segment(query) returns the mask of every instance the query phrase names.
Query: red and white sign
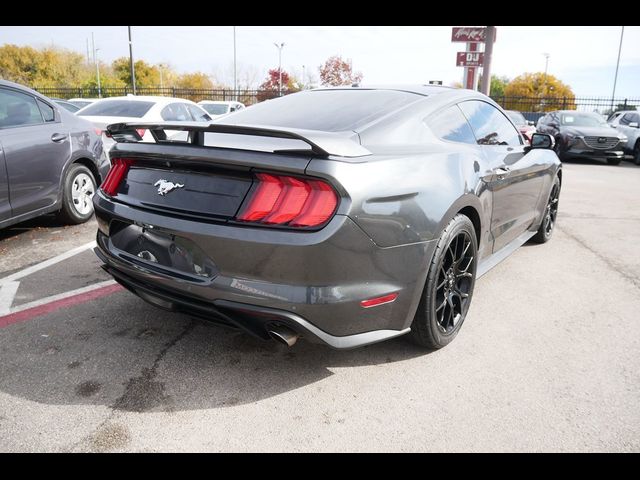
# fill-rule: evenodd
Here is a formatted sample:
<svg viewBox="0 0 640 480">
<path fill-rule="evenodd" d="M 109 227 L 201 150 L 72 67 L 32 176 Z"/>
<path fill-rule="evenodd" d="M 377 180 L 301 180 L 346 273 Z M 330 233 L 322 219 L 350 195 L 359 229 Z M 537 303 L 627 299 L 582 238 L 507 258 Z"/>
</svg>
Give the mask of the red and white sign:
<svg viewBox="0 0 640 480">
<path fill-rule="evenodd" d="M 484 52 L 479 52 L 457 52 L 456 66 L 471 67 L 477 67 L 483 65 L 484 57 Z"/>
<path fill-rule="evenodd" d="M 451 42 L 485 42 L 486 34 L 486 28 L 482 27 L 452 27 L 452 35 Z"/>
</svg>

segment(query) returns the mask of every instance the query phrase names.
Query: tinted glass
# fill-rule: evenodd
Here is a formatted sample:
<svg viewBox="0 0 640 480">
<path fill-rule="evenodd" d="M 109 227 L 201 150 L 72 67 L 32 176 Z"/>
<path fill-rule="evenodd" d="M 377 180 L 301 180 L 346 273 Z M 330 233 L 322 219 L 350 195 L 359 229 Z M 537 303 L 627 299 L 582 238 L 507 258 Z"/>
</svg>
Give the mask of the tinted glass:
<svg viewBox="0 0 640 480">
<path fill-rule="evenodd" d="M 193 118 L 194 121 L 206 121 L 211 120 L 211 118 L 206 112 L 195 106 L 190 104 L 186 104 L 186 106 L 188 110 Z"/>
<path fill-rule="evenodd" d="M 6 127 L 26 125 L 43 123 L 43 119 L 34 97 L 20 92 L 6 89 L 0 89 L 0 127 Z"/>
<path fill-rule="evenodd" d="M 181 103 L 172 103 L 163 108 L 161 112 L 161 117 L 166 121 L 178 121 L 182 122 L 187 121 L 192 121 L 192 118 L 185 105 Z"/>
<path fill-rule="evenodd" d="M 203 104 L 202 107 L 203 108 L 209 113 L 213 115 L 219 115 L 226 114 L 228 109 L 228 105 L 220 104 Z"/>
<path fill-rule="evenodd" d="M 560 115 L 561 120 L 561 124 L 567 126 L 588 126 L 596 127 L 606 125 L 606 121 L 600 116 L 596 114 L 572 112 L 573 113 L 564 113 Z"/>
<path fill-rule="evenodd" d="M 527 125 L 527 122 L 525 118 L 520 112 L 514 111 L 506 111 L 507 114 L 513 123 L 518 126 L 523 125 Z"/>
<path fill-rule="evenodd" d="M 355 130 L 364 125 L 425 97 L 407 92 L 384 90 L 354 90 L 323 90 L 302 92 L 263 102 L 235 113 L 227 123 L 242 124 L 256 124 L 326 131 L 342 131 Z"/>
<path fill-rule="evenodd" d="M 62 107 L 68 111 L 74 113 L 76 112 L 81 108 L 77 106 L 68 102 L 60 101 L 56 101 L 57 104 Z"/>
<path fill-rule="evenodd" d="M 88 106 L 79 113 L 80 116 L 112 116 L 121 117 L 140 118 L 144 116 L 154 104 L 154 102 L 133 100 L 101 100 Z"/>
<path fill-rule="evenodd" d="M 628 125 L 633 122 L 638 122 L 640 118 L 640 115 L 636 113 L 627 113 L 620 119 L 619 123 L 622 125 Z"/>
<path fill-rule="evenodd" d="M 427 121 L 427 123 L 436 136 L 444 140 L 471 144 L 475 144 L 476 140 L 472 131 L 466 119 L 458 107 L 454 105 L 443 110 L 430 117 Z"/>
<path fill-rule="evenodd" d="M 37 98 L 37 103 L 39 107 L 45 122 L 51 122 L 55 120 L 55 116 L 54 109 L 49 105 L 45 103 L 38 99 Z"/>
<path fill-rule="evenodd" d="M 486 102 L 471 100 L 459 104 L 470 124 L 477 140 L 478 145 L 520 145 L 521 142 L 519 133 L 503 114 L 497 109 Z"/>
</svg>

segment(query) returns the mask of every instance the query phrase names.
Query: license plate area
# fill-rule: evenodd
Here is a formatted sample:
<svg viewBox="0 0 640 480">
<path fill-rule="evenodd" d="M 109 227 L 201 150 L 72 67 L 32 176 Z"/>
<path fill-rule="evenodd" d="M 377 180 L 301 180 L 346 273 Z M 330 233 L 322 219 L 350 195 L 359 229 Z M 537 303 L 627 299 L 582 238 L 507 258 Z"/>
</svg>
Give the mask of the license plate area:
<svg viewBox="0 0 640 480">
<path fill-rule="evenodd" d="M 114 220 L 110 227 L 110 240 L 118 255 L 125 260 L 138 266 L 157 273 L 199 283 L 211 281 L 218 275 L 218 270 L 214 263 L 194 242 L 189 239 L 148 227 L 143 227 Z"/>
</svg>

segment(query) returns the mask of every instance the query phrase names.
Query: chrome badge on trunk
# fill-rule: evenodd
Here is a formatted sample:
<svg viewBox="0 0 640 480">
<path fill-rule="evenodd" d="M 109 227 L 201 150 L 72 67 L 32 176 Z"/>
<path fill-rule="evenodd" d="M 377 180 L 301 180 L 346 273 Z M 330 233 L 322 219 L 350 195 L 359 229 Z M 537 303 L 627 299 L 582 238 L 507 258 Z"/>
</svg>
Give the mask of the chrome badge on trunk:
<svg viewBox="0 0 640 480">
<path fill-rule="evenodd" d="M 162 196 L 167 194 L 176 189 L 183 188 L 184 184 L 170 182 L 164 179 L 159 179 L 153 186 L 158 187 L 158 194 Z"/>
</svg>

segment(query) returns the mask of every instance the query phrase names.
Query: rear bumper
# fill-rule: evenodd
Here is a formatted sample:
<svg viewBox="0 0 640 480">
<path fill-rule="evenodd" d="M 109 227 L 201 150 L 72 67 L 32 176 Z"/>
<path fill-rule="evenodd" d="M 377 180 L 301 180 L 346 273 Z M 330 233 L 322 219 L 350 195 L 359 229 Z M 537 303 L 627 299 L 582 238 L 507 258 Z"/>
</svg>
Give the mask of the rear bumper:
<svg viewBox="0 0 640 480">
<path fill-rule="evenodd" d="M 335 348 L 350 348 L 380 341 L 407 333 L 419 301 L 435 242 L 424 242 L 390 248 L 379 248 L 349 217 L 336 215 L 323 230 L 315 232 L 296 232 L 208 223 L 161 215 L 112 201 L 97 193 L 93 199 L 99 225 L 97 254 L 105 264 L 105 269 L 127 288 L 156 306 L 181 311 L 240 327 L 262 338 L 268 338 L 265 327 L 272 323 L 283 324 L 295 330 L 311 341 L 324 343 Z M 213 266 L 211 277 L 194 278 L 164 269 L 119 250 L 110 237 L 110 226 L 116 222 L 150 226 L 157 230 L 195 244 Z M 393 292 L 399 293 L 396 301 L 371 308 L 361 308 L 360 301 Z"/>
</svg>

